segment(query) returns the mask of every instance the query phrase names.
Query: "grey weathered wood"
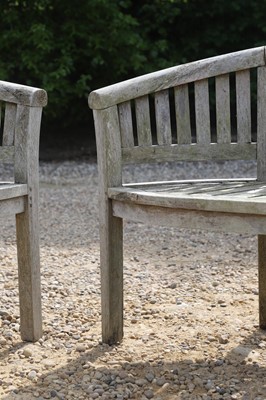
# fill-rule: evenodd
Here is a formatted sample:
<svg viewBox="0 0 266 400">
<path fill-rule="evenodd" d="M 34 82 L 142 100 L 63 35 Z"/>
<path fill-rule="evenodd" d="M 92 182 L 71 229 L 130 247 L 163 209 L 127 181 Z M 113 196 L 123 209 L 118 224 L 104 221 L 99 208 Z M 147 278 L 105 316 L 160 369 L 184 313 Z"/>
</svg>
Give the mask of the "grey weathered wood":
<svg viewBox="0 0 266 400">
<path fill-rule="evenodd" d="M 247 143 L 251 142 L 251 109 L 250 86 L 250 73 L 249 69 L 248 70 L 236 72 L 236 89 L 237 111 L 237 141 L 240 143 Z"/>
<path fill-rule="evenodd" d="M 22 105 L 18 105 L 17 112 L 17 122 L 15 132 L 16 137 L 15 144 L 15 162 L 14 169 L 15 183 L 23 183 L 28 185 L 28 195 L 25 199 L 25 212 L 16 215 L 19 286 L 21 329 L 21 335 L 23 340 L 36 341 L 42 336 L 41 292 L 40 277 L 39 229 L 39 218 L 38 214 L 39 202 L 39 181 L 38 177 L 39 143 L 39 137 L 42 109 L 39 107 L 30 107 Z"/>
<path fill-rule="evenodd" d="M 150 224 L 189 229 L 203 229 L 216 232 L 232 232 L 258 235 L 259 249 L 259 286 L 260 326 L 266 330 L 266 155 L 266 88 L 265 47 L 238 52 L 199 61 L 153 73 L 91 92 L 89 103 L 94 110 L 99 172 L 99 200 L 102 280 L 102 320 L 103 342 L 113 343 L 122 339 L 123 332 L 122 251 L 122 223 L 124 219 Z M 237 160 L 257 159 L 258 175 L 255 179 L 193 180 L 135 183 L 122 185 L 122 163 L 144 163 L 182 161 Z M 258 67 L 258 126 L 257 143 L 251 143 L 251 124 L 250 83 L 249 68 Z M 237 143 L 231 143 L 230 88 L 229 73 L 236 73 L 237 129 Z M 210 114 L 208 81 L 209 77 L 215 77 L 217 136 L 217 143 L 211 143 Z M 190 108 L 188 89 L 188 83 L 194 84 L 195 92 L 195 110 L 197 143 L 191 143 L 191 131 L 193 112 Z M 158 139 L 156 145 L 152 144 L 149 98 L 150 94 L 155 100 L 155 115 Z M 133 146 L 132 119 L 129 109 L 129 101 L 135 101 L 138 136 L 138 145 Z M 175 116 L 170 115 L 167 90 L 174 88 Z M 172 128 L 174 117 L 176 118 L 177 134 L 177 144 L 171 144 Z M 119 122 L 117 109 L 123 115 Z M 129 140 L 126 135 L 124 131 L 129 132 Z"/>
<path fill-rule="evenodd" d="M 122 182 L 121 145 L 119 131 L 119 121 L 117 107 L 113 107 L 108 109 L 100 111 L 94 111 L 98 162 L 99 182 L 99 215 L 100 237 L 101 280 L 102 326 L 102 333 L 103 341 L 111 344 L 121 340 L 123 336 L 123 253 L 122 245 L 123 241 L 122 220 L 113 216 L 112 211 L 112 206 L 107 195 L 107 188 L 111 186 L 121 186 Z"/>
<path fill-rule="evenodd" d="M 11 103 L 32 106 L 43 107 L 47 105 L 47 93 L 42 89 L 32 87 L 4 81 L 0 81 L 0 100 Z"/>
<path fill-rule="evenodd" d="M 266 107 L 266 67 L 259 67 L 258 70 L 258 74 L 257 78 L 258 82 L 257 97 L 258 97 L 257 104 L 258 109 L 257 112 L 257 141 L 258 145 L 257 152 L 257 175 L 259 180 L 266 181 L 266 139 L 265 141 L 266 135 L 266 111 L 265 113 Z"/>
<path fill-rule="evenodd" d="M 257 143 L 244 144 L 232 143 L 233 144 L 224 143 L 213 143 L 208 145 L 201 144 L 161 146 L 140 147 L 136 147 L 128 149 L 122 149 L 123 161 L 125 163 L 165 162 L 170 161 L 184 161 L 225 160 L 249 160 L 256 159 Z"/>
<path fill-rule="evenodd" d="M 189 85 L 182 85 L 175 87 L 174 91 L 175 99 L 176 122 L 177 130 L 177 140 L 178 144 L 187 144 L 191 143 L 191 133 L 190 112 L 188 86 Z"/>
<path fill-rule="evenodd" d="M 4 199 L 0 201 L 0 218 L 6 218 L 7 215 L 13 215 L 24 212 L 25 208 L 25 199 L 22 197 L 17 197 L 9 199 Z"/>
<path fill-rule="evenodd" d="M 208 81 L 209 80 L 206 79 L 195 82 L 195 101 L 196 123 L 196 131 L 197 143 L 202 144 L 207 144 L 211 143 L 210 117 L 209 98 L 209 94 Z"/>
<path fill-rule="evenodd" d="M 173 67 L 145 75 L 99 89 L 92 92 L 89 97 L 89 104 L 92 109 L 101 109 L 145 95 L 149 93 L 158 91 L 184 84 L 236 71 L 265 65 L 264 54 L 264 46 L 210 58 L 207 59 Z"/>
<path fill-rule="evenodd" d="M 209 178 L 207 179 L 187 179 L 183 180 L 159 181 L 145 182 L 141 182 L 127 183 L 123 184 L 123 188 L 130 187 L 136 187 L 136 188 L 140 187 L 144 188 L 147 186 L 151 187 L 155 186 L 155 187 L 159 186 L 160 188 L 164 189 L 165 186 L 167 186 L 175 184 L 181 184 L 179 185 L 185 184 L 189 185 L 190 184 L 205 184 L 228 183 L 232 183 L 237 182 L 235 183 L 244 182 L 250 182 L 257 181 L 257 179 L 255 178 L 239 178 L 229 179 L 231 178 L 219 179 Z M 108 189 L 112 191 L 112 188 Z"/>
<path fill-rule="evenodd" d="M 5 163 L 13 163 L 14 161 L 14 146 L 1 146 L 0 149 L 0 162 Z"/>
<path fill-rule="evenodd" d="M 177 182 L 167 185 L 165 188 L 146 185 L 142 187 L 138 186 L 132 187 L 128 186 L 117 188 L 109 188 L 108 193 L 109 198 L 122 202 L 147 205 L 148 206 L 157 206 L 178 209 L 198 210 L 218 212 L 241 214 L 266 215 L 266 186 L 255 181 L 249 181 L 245 182 L 237 181 L 224 181 L 221 183 L 217 182 L 186 184 Z"/>
<path fill-rule="evenodd" d="M 8 182 L 0 182 L 0 201 L 2 200 L 11 199 L 17 197 L 24 196 L 28 194 L 28 186 L 25 184 L 16 184 Z"/>
<path fill-rule="evenodd" d="M 238 215 L 231 213 L 226 213 L 203 211 L 176 209 L 156 206 L 152 206 L 126 203 L 124 204 L 119 201 L 113 201 L 113 214 L 118 217 L 128 220 L 134 221 L 156 226 L 157 225 L 177 228 L 192 229 L 197 229 L 218 232 L 228 233 L 228 232 L 244 234 L 261 234 L 266 235 L 266 216 L 261 216 L 249 214 L 242 214 Z"/>
<path fill-rule="evenodd" d="M 8 214 L 16 215 L 16 226 L 18 261 L 19 291 L 20 305 L 20 328 L 22 340 L 34 341 L 38 340 L 42 334 L 40 271 L 39 238 L 38 203 L 38 187 L 39 139 L 42 108 L 47 103 L 47 96 L 44 90 L 6 82 L 0 81 L 0 100 L 4 105 L 5 110 L 3 132 L 3 144 L 0 148 L 0 162 L 12 162 L 14 169 L 14 182 L 0 182 L 0 217 L 4 217 Z"/>
<path fill-rule="evenodd" d="M 152 143 L 151 123 L 150 119 L 150 115 L 149 100 L 148 96 L 143 96 L 145 97 L 137 98 L 135 101 L 136 120 L 137 126 L 138 145 L 141 146 L 150 146 Z"/>
<path fill-rule="evenodd" d="M 155 110 L 156 122 L 157 140 L 159 145 L 172 144 L 172 139 L 171 124 L 170 113 L 169 96 L 168 89 L 167 90 L 155 93 Z"/>
<path fill-rule="evenodd" d="M 121 144 L 123 148 L 126 147 L 133 147 L 134 145 L 133 124 L 132 119 L 132 115 L 131 104 L 128 100 L 128 102 L 123 103 L 118 106 L 119 114 L 120 127 L 121 137 Z"/>
<path fill-rule="evenodd" d="M 231 143 L 231 130 L 230 107 L 230 95 L 229 78 L 229 74 L 220 76 L 216 77 L 215 81 L 216 93 L 216 113 L 217 135 L 217 143 Z"/>
<path fill-rule="evenodd" d="M 4 126 L 3 131 L 3 137 L 2 144 L 5 146 L 10 146 L 14 144 L 14 138 L 16 119 L 17 105 L 13 103 L 6 103 L 5 110 Z"/>
</svg>

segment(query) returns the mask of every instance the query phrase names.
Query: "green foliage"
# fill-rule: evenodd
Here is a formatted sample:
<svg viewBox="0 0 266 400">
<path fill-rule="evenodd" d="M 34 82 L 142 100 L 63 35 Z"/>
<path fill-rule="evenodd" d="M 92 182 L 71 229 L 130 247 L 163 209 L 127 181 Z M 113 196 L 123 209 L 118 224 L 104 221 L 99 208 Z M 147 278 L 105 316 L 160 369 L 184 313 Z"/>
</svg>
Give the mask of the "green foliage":
<svg viewBox="0 0 266 400">
<path fill-rule="evenodd" d="M 84 0 L 77 2 L 66 0 L 1 0 L 0 34 L 0 79 L 13 81 L 41 87 L 47 90 L 49 98 L 49 104 L 45 111 L 45 121 L 49 124 L 56 124 L 62 128 L 78 125 L 87 124 L 90 113 L 87 106 L 87 95 L 93 89 L 134 76 L 181 63 L 228 52 L 265 44 L 266 23 L 265 25 L 266 2 L 255 0 L 248 2 L 241 0 L 233 0 L 229 2 L 222 0 Z"/>
</svg>

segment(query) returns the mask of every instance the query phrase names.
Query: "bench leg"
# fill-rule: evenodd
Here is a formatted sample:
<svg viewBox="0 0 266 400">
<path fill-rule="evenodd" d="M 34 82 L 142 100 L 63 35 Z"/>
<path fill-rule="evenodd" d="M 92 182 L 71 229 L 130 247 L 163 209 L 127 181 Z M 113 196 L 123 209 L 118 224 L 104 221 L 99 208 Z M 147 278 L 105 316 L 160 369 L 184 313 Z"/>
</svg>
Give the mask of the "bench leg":
<svg viewBox="0 0 266 400">
<path fill-rule="evenodd" d="M 38 205 L 36 204 L 29 204 L 26 199 L 25 212 L 16 215 L 17 241 L 18 263 L 19 291 L 20 308 L 21 336 L 22 340 L 29 341 L 37 341 L 42 335 L 41 295 L 40 274 L 39 232 Z"/>
<path fill-rule="evenodd" d="M 258 266 L 259 268 L 258 272 L 259 288 L 259 324 L 261 329 L 266 329 L 266 235 L 258 235 Z"/>
<path fill-rule="evenodd" d="M 110 212 L 109 216 L 106 217 L 107 223 L 100 224 L 101 268 L 101 285 L 102 307 L 102 340 L 104 343 L 113 344 L 121 341 L 123 336 L 123 221 L 119 218 L 113 217 Z"/>
</svg>

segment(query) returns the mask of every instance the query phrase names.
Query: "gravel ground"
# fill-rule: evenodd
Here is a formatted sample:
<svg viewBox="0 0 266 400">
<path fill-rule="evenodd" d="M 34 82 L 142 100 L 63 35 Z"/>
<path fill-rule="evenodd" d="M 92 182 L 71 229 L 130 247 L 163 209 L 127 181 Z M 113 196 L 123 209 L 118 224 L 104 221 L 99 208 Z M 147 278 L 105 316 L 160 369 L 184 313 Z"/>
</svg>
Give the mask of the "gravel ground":
<svg viewBox="0 0 266 400">
<path fill-rule="evenodd" d="M 13 218 L 2 220 L 0 247 L 1 268 L 0 277 L 0 399 L 103 399 L 171 400 L 184 399 L 204 400 L 221 399 L 266 400 L 266 334 L 258 328 L 257 253 L 256 237 L 245 235 L 217 234 L 205 232 L 150 227 L 127 222 L 125 229 L 125 337 L 122 343 L 112 347 L 101 343 L 98 215 L 97 204 L 97 164 L 84 162 L 40 163 L 40 206 L 43 321 L 44 335 L 36 344 L 20 341 L 16 260 L 15 230 Z M 213 177 L 228 177 L 255 176 L 255 163 L 228 163 L 216 164 L 164 165 L 138 168 L 128 167 L 125 171 L 125 181 L 135 180 Z M 0 173 L 5 179 L 11 174 L 7 166 Z"/>
</svg>

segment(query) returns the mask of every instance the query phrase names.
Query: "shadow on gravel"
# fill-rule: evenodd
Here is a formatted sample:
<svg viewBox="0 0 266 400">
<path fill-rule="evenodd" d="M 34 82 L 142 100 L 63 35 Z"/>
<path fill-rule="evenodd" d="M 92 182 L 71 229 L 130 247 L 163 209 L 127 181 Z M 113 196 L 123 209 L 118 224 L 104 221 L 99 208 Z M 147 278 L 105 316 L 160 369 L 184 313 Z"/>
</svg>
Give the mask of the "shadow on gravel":
<svg viewBox="0 0 266 400">
<path fill-rule="evenodd" d="M 2 397 L 3 400 L 20 399 L 48 399 L 52 398 L 59 399 L 91 399 L 98 398 L 111 399 L 115 398 L 124 399 L 144 399 L 169 400 L 190 399 L 194 400 L 205 399 L 219 399 L 265 400 L 266 396 L 266 368 L 259 366 L 257 349 L 266 346 L 266 332 L 261 330 L 257 329 L 224 357 L 215 359 L 209 358 L 193 360 L 189 358 L 189 351 L 182 361 L 170 362 L 166 360 L 147 362 L 138 360 L 119 363 L 119 345 L 116 359 L 115 356 L 106 362 L 99 360 L 114 351 L 114 347 L 100 344 L 81 354 L 74 360 L 60 368 L 52 368 L 48 373 L 44 374 L 33 383 Z M 92 392 L 90 388 L 94 384 L 95 388 L 94 393 L 101 392 L 101 386 L 106 384 L 107 396 L 97 395 L 92 396 Z M 10 351 L 15 352 L 25 344 L 21 343 Z M 122 395 L 116 397 L 112 397 L 109 390 Z M 1 353 L 1 357 L 8 357 L 9 350 Z M 98 361 L 98 367 L 92 364 Z"/>
</svg>

